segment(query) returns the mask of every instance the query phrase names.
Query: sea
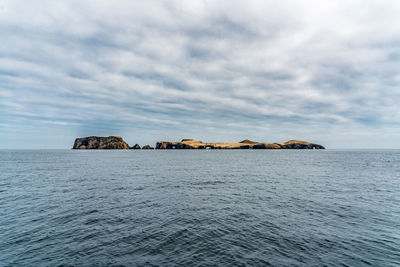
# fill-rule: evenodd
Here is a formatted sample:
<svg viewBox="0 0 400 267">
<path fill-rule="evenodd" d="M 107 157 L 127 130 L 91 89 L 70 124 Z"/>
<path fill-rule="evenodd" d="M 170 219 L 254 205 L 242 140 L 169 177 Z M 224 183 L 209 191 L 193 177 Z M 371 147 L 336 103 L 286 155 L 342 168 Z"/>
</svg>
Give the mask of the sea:
<svg viewBox="0 0 400 267">
<path fill-rule="evenodd" d="M 400 150 L 328 150 L 86 150 L 0 150 L 0 266 L 400 266 Z"/>
</svg>

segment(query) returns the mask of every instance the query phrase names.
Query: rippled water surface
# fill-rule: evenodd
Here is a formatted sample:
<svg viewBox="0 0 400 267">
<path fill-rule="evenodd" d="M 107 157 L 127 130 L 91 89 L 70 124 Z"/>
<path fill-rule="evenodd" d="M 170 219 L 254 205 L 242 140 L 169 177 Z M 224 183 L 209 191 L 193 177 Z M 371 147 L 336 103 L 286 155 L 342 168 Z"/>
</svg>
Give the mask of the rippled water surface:
<svg viewBox="0 0 400 267">
<path fill-rule="evenodd" d="M 340 266 L 400 266 L 400 150 L 342 151 L 271 150 L 153 151 L 96 151 L 42 150 L 20 151 L 0 150 L 0 265 L 23 265 L 28 266 L 53 265 L 117 265 L 134 266 L 139 265 L 222 266 L 245 265 L 263 266 L 267 265 Z"/>
</svg>

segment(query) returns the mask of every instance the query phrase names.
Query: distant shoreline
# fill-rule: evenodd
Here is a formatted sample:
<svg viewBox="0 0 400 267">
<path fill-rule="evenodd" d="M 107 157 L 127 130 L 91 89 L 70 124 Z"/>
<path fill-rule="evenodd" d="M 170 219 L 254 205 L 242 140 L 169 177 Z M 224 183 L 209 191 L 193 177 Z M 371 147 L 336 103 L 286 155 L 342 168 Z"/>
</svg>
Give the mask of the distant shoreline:
<svg viewBox="0 0 400 267">
<path fill-rule="evenodd" d="M 286 142 L 279 143 L 256 142 L 247 139 L 239 142 L 229 142 L 205 143 L 201 141 L 190 139 L 183 139 L 178 142 L 164 141 L 160 141 L 156 143 L 155 149 L 325 149 L 325 147 L 321 145 L 299 140 L 290 140 Z M 82 150 L 89 149 L 142 149 L 151 150 L 155 148 L 149 145 L 146 145 L 142 147 L 138 144 L 130 146 L 126 143 L 122 137 L 118 136 L 98 137 L 100 136 L 88 136 L 90 137 L 76 138 L 72 149 L 78 149 Z"/>
</svg>

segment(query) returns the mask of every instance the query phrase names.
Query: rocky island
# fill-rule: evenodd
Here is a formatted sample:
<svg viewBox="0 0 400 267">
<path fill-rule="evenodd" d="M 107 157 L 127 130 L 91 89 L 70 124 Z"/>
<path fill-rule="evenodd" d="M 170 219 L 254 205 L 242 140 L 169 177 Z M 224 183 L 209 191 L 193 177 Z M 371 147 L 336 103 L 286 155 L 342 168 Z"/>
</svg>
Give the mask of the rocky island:
<svg viewBox="0 0 400 267">
<path fill-rule="evenodd" d="M 326 149 L 322 145 L 314 144 L 309 142 L 296 140 L 292 140 L 282 143 L 272 143 L 258 142 L 247 140 L 247 139 L 240 142 L 231 142 L 209 143 L 204 143 L 201 141 L 190 139 L 184 139 L 179 142 L 171 142 L 165 141 L 157 142 L 156 149 Z"/>
<path fill-rule="evenodd" d="M 73 148 L 74 149 L 128 149 L 130 148 L 128 144 L 124 141 L 122 137 L 118 136 L 101 137 L 93 136 L 89 136 L 91 137 L 77 138 L 74 143 Z"/>
<path fill-rule="evenodd" d="M 325 149 L 324 146 L 304 141 L 295 140 L 291 140 L 281 143 L 275 143 L 257 142 L 246 139 L 240 142 L 228 142 L 208 143 L 204 143 L 201 141 L 190 139 L 183 139 L 179 142 L 159 141 L 156 145 L 156 149 Z M 119 136 L 100 137 L 94 136 L 89 136 L 91 137 L 77 138 L 72 149 L 155 149 L 148 145 L 143 146 L 142 148 L 137 144 L 131 147 Z"/>
</svg>

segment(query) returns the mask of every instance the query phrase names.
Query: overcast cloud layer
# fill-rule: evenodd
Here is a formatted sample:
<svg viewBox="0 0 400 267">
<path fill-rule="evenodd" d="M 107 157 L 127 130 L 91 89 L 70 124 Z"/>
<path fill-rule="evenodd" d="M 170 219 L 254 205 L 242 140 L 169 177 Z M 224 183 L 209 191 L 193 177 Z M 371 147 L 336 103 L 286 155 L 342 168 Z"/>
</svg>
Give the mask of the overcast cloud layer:
<svg viewBox="0 0 400 267">
<path fill-rule="evenodd" d="M 186 138 L 194 138 L 206 141 L 239 141 L 246 138 L 262 141 L 284 141 L 295 138 L 320 143 L 331 148 L 359 147 L 374 148 L 400 147 L 400 1 L 354 1 L 74 1 L 3 1 L 0 6 L 0 148 L 70 148 L 75 137 L 93 135 L 121 135 L 132 145 L 136 143 L 153 145 L 159 139 L 172 140 Z"/>
</svg>

